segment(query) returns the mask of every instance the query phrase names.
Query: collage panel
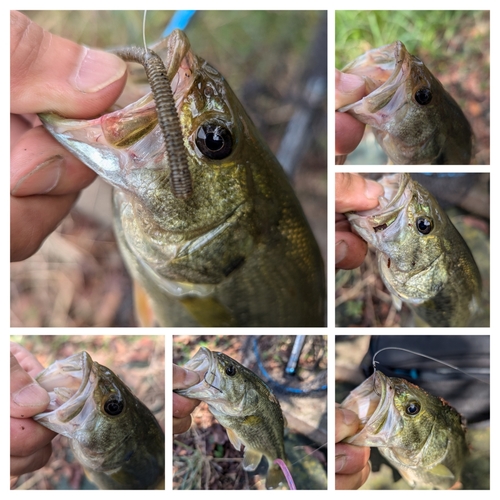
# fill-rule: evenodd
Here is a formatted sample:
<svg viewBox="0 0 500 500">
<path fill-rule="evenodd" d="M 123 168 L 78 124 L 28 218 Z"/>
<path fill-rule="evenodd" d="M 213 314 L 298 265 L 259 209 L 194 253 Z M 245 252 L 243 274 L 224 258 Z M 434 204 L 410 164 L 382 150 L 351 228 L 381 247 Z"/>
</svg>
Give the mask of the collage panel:
<svg viewBox="0 0 500 500">
<path fill-rule="evenodd" d="M 165 489 L 165 337 L 161 335 L 11 335 L 11 405 L 11 490 L 29 490 Z"/>
<path fill-rule="evenodd" d="M 337 187 L 336 206 L 340 207 L 336 219 L 336 305 L 336 327 L 368 326 L 397 327 L 490 327 L 490 234 L 489 229 L 490 207 L 490 173 L 426 173 L 400 173 L 388 174 L 370 173 L 356 174 L 344 172 L 336 174 Z M 376 194 L 373 198 L 363 200 L 363 194 L 373 189 Z M 364 204 L 353 210 L 358 200 Z"/>
<path fill-rule="evenodd" d="M 336 353 L 335 380 L 336 424 L 336 456 L 336 489 L 389 490 L 429 489 L 490 490 L 490 335 L 416 335 L 336 335 L 335 344 Z"/>
<path fill-rule="evenodd" d="M 336 164 L 357 165 L 381 165 L 389 162 L 395 165 L 490 165 L 490 14 L 488 10 L 447 11 L 437 10 L 337 10 L 335 14 L 336 122 Z M 363 134 L 365 124 L 373 133 Z"/>
<path fill-rule="evenodd" d="M 173 335 L 174 438 L 173 445 L 173 490 L 288 490 L 327 490 L 327 403 L 328 335 Z"/>
<path fill-rule="evenodd" d="M 326 326 L 327 188 L 327 10 L 198 10 L 180 24 L 179 15 L 188 11 L 147 11 L 143 34 L 143 11 L 35 11 L 11 12 L 13 44 L 13 104 L 23 111 L 13 116 L 22 126 L 13 141 L 11 179 L 11 327 L 108 327 L 112 326 L 227 327 Z M 66 89 L 61 82 L 46 81 L 54 71 L 45 72 L 45 84 L 32 91 L 33 78 L 24 78 L 25 60 L 37 53 L 40 44 L 47 52 L 45 60 L 64 62 L 63 68 L 77 70 L 80 59 L 95 65 L 61 77 L 91 88 Z M 24 99 L 33 107 L 29 125 L 25 119 Z M 57 204 L 51 196 L 68 192 L 72 195 Z M 69 216 L 65 217 L 80 190 L 82 195 Z M 59 88 L 56 100 L 50 91 Z"/>
</svg>

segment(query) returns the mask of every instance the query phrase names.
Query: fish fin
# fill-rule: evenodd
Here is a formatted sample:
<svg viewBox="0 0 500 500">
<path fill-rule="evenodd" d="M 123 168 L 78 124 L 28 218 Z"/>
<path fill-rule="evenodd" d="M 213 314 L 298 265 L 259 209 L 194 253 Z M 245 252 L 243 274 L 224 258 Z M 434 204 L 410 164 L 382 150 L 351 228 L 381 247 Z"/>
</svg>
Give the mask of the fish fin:
<svg viewBox="0 0 500 500">
<path fill-rule="evenodd" d="M 240 439 L 239 437 L 232 429 L 226 428 L 227 433 L 230 440 L 230 441 L 237 450 L 240 451 L 242 446 L 244 444 Z"/>
<path fill-rule="evenodd" d="M 262 453 L 252 449 L 246 448 L 243 459 L 243 469 L 246 471 L 254 471 L 259 464 L 262 458 Z"/>
<path fill-rule="evenodd" d="M 134 298 L 135 314 L 140 327 L 152 327 L 156 326 L 156 318 L 153 310 L 152 303 L 150 298 L 143 287 L 135 280 L 133 281 L 134 289 Z"/>
<path fill-rule="evenodd" d="M 220 326 L 237 326 L 234 319 L 229 311 L 217 300 L 212 297 L 206 297 L 187 296 L 181 299 L 181 301 L 184 306 L 193 317 L 201 326 L 211 327 Z"/>
<path fill-rule="evenodd" d="M 279 465 L 272 463 L 268 458 L 269 463 L 269 467 L 266 479 L 266 489 L 276 489 L 286 484 L 286 480 L 282 470 Z M 288 461 L 286 462 L 288 467 L 289 467 Z"/>
<path fill-rule="evenodd" d="M 454 479 L 455 475 L 443 464 L 439 464 L 429 470 L 429 472 L 438 477 Z"/>
<path fill-rule="evenodd" d="M 396 310 L 400 311 L 402 307 L 402 300 L 397 296 L 393 294 L 391 294 L 392 300 Z"/>
</svg>

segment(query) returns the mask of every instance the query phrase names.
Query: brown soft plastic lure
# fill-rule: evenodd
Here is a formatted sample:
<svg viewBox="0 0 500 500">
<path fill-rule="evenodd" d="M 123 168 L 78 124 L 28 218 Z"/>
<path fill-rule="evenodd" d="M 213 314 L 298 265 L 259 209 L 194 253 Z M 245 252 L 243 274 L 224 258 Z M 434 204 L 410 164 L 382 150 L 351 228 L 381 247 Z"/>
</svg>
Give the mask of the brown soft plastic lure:
<svg viewBox="0 0 500 500">
<path fill-rule="evenodd" d="M 156 106 L 158 121 L 165 143 L 167 157 L 171 170 L 170 178 L 173 195 L 177 198 L 188 199 L 192 194 L 192 182 L 183 141 L 182 130 L 165 65 L 160 57 L 153 50 L 136 47 L 127 47 L 113 52 L 126 62 L 137 62 L 144 67 L 148 81 L 150 85 Z"/>
</svg>

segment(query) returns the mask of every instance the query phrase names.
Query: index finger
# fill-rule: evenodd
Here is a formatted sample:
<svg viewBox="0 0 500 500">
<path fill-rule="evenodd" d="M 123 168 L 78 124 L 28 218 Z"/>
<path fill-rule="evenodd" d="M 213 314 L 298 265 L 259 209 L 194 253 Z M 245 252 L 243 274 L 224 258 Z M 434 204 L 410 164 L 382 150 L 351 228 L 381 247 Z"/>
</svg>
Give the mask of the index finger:
<svg viewBox="0 0 500 500">
<path fill-rule="evenodd" d="M 341 213 L 352 211 L 368 210 L 377 207 L 379 203 L 378 198 L 384 194 L 384 188 L 377 182 L 363 177 L 358 174 L 346 173 L 335 173 L 335 211 Z"/>
</svg>

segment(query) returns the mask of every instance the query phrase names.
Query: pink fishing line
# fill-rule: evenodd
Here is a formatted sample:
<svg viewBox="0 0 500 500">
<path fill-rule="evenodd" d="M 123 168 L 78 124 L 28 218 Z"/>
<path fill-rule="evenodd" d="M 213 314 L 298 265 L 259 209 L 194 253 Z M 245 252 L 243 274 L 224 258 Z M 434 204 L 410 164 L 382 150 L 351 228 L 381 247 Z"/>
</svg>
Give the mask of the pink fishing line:
<svg viewBox="0 0 500 500">
<path fill-rule="evenodd" d="M 295 485 L 291 474 L 287 466 L 283 460 L 278 458 L 276 459 L 272 462 L 278 465 L 279 465 L 282 470 L 288 484 L 290 490 L 296 490 L 296 486 Z"/>
</svg>

